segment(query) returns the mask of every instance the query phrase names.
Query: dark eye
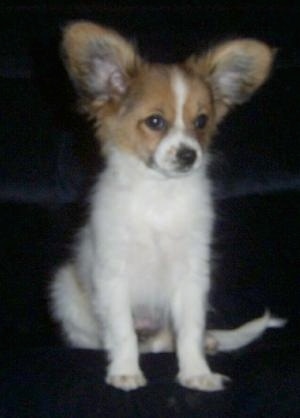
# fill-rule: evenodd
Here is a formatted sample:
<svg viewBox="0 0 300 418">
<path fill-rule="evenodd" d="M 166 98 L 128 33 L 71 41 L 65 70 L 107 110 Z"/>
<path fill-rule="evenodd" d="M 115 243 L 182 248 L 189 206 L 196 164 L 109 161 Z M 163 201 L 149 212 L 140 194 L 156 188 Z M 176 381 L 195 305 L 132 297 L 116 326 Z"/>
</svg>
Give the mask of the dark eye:
<svg viewBox="0 0 300 418">
<path fill-rule="evenodd" d="M 150 129 L 154 130 L 161 131 L 165 129 L 167 124 L 166 120 L 161 116 L 159 115 L 152 115 L 145 119 L 145 123 Z"/>
<path fill-rule="evenodd" d="M 196 129 L 202 129 L 206 126 L 208 119 L 207 115 L 203 114 L 200 114 L 195 120 L 194 124 Z"/>
</svg>

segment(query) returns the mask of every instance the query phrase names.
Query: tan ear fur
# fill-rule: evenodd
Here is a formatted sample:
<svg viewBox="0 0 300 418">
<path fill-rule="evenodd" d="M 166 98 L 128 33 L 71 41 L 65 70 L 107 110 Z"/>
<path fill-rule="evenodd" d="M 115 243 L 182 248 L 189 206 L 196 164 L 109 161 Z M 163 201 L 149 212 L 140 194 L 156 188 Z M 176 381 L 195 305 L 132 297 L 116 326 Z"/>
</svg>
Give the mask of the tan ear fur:
<svg viewBox="0 0 300 418">
<path fill-rule="evenodd" d="M 140 60 L 132 45 L 117 33 L 112 30 L 91 22 L 85 21 L 77 21 L 66 26 L 63 32 L 62 49 L 63 59 L 67 70 L 72 80 L 80 95 L 105 101 L 109 98 L 123 94 L 126 90 L 130 79 L 138 65 Z"/>
<path fill-rule="evenodd" d="M 227 113 L 229 109 L 235 105 L 241 104 L 248 100 L 251 96 L 267 79 L 270 73 L 276 51 L 264 43 L 253 39 L 238 39 L 221 44 L 210 50 L 204 55 L 199 57 L 195 56 L 190 57 L 186 64 L 190 69 L 203 78 L 210 84 L 216 105 L 217 117 L 219 120 Z"/>
</svg>

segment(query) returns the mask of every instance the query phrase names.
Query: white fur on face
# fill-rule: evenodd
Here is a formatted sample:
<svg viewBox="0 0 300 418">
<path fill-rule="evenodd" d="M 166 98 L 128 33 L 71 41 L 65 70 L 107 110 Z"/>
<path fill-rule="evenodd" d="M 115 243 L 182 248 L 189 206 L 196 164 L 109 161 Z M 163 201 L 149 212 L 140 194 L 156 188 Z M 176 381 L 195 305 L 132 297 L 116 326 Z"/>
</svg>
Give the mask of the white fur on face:
<svg viewBox="0 0 300 418">
<path fill-rule="evenodd" d="M 174 127 L 178 129 L 184 129 L 184 119 L 183 117 L 184 105 L 186 101 L 188 92 L 188 87 L 182 75 L 177 71 L 176 71 L 172 78 L 172 83 L 171 83 L 175 98 L 176 102 L 176 117 Z"/>
<path fill-rule="evenodd" d="M 188 85 L 179 70 L 175 70 L 172 76 L 171 85 L 175 101 L 175 119 L 173 125 L 166 136 L 161 142 L 157 148 L 154 155 L 154 167 L 164 174 L 171 177 L 183 175 L 192 171 L 195 171 L 201 165 L 202 150 L 197 140 L 188 134 L 184 119 L 184 108 L 188 95 Z M 182 166 L 178 158 L 178 151 L 183 148 L 193 150 L 196 154 L 196 158 L 193 164 L 189 166 Z"/>
</svg>

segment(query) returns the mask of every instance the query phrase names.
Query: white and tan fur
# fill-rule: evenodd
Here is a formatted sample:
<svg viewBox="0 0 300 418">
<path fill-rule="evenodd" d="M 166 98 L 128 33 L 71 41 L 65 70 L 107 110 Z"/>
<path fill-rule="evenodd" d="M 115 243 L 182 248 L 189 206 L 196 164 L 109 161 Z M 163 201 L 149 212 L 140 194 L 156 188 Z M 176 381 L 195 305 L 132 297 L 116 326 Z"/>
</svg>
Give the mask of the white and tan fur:
<svg viewBox="0 0 300 418">
<path fill-rule="evenodd" d="M 147 383 L 139 365 L 139 352 L 155 352 L 176 350 L 179 366 L 178 380 L 182 385 L 193 389 L 211 391 L 221 389 L 226 378 L 211 371 L 205 358 L 205 316 L 210 280 L 210 247 L 213 218 L 210 183 L 206 173 L 208 158 L 207 148 L 219 122 L 232 107 L 245 101 L 268 78 L 273 58 L 273 51 L 263 43 L 248 39 L 225 42 L 201 55 L 196 55 L 177 65 L 149 64 L 140 57 L 131 44 L 114 31 L 89 22 L 75 22 L 65 28 L 62 46 L 65 65 L 79 93 L 82 109 L 95 121 L 96 135 L 107 161 L 106 170 L 99 177 L 92 194 L 89 219 L 79 233 L 72 260 L 63 265 L 57 272 L 51 286 L 51 305 L 53 317 L 60 322 L 67 341 L 74 347 L 105 348 L 109 356 L 106 382 L 122 390 L 132 390 Z M 261 334 L 267 327 L 281 324 L 267 315 L 228 333 L 209 330 L 206 340 L 208 347 L 229 350 L 244 345 Z"/>
</svg>

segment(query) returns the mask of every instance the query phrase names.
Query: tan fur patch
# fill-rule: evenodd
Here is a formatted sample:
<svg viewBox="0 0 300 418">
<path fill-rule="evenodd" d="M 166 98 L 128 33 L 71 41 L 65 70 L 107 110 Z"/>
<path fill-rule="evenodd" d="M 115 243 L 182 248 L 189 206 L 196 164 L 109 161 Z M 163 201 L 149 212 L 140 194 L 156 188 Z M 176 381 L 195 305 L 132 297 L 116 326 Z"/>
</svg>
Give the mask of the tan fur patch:
<svg viewBox="0 0 300 418">
<path fill-rule="evenodd" d="M 109 102 L 101 111 L 101 118 L 103 118 L 103 122 L 98 131 L 99 137 L 103 139 L 108 138 L 113 141 L 121 148 L 129 152 L 139 155 L 143 160 L 147 161 L 153 153 L 159 142 L 166 133 L 168 128 L 172 125 L 175 116 L 174 99 L 170 83 L 170 76 L 171 68 L 167 66 L 157 65 L 144 65 L 132 83 L 127 96 L 119 103 L 119 107 L 117 111 L 113 105 Z M 167 126 L 165 131 L 153 131 L 145 124 L 145 120 L 152 115 L 161 115 L 167 122 Z"/>
</svg>

